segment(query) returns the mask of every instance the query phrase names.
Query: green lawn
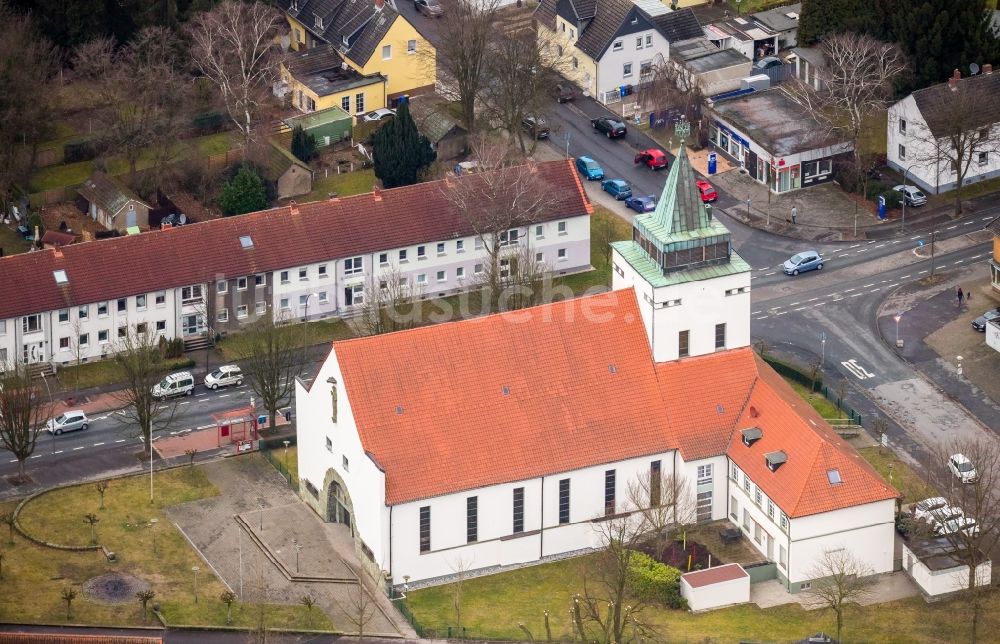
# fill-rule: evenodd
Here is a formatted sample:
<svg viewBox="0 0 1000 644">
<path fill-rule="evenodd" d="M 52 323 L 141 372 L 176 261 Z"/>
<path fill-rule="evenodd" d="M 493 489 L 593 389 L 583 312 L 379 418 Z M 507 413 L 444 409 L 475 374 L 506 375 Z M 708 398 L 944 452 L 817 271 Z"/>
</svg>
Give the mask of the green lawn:
<svg viewBox="0 0 1000 644">
<path fill-rule="evenodd" d="M 83 389 L 111 384 L 119 381 L 119 373 L 114 360 L 105 360 L 96 362 L 60 367 L 57 376 L 60 385 L 66 390 Z M 164 374 L 173 371 L 190 364 L 190 358 L 181 357 L 164 361 L 161 370 Z"/>
<path fill-rule="evenodd" d="M 860 448 L 859 453 L 888 481 L 899 491 L 903 498 L 903 503 L 910 503 L 932 496 L 936 496 L 934 489 L 929 485 L 912 469 L 905 463 L 894 455 L 890 449 L 878 447 Z"/>
<path fill-rule="evenodd" d="M 5 552 L 0 609 L 0 622 L 66 623 L 66 608 L 60 597 L 63 588 L 72 584 L 80 591 L 73 605 L 73 623 L 125 626 L 143 624 L 140 606 L 135 600 L 122 604 L 105 604 L 88 599 L 78 587 L 88 579 L 114 570 L 132 574 L 150 583 L 165 619 L 172 624 L 224 625 L 226 606 L 218 599 L 225 588 L 163 511 L 168 506 L 218 494 L 201 469 L 184 467 L 155 474 L 155 504 L 148 503 L 148 478 L 142 475 L 111 481 L 105 496 L 105 510 L 99 509 L 99 496 L 93 484 L 60 489 L 30 502 L 21 513 L 21 526 L 33 536 L 66 545 L 86 545 L 91 543 L 90 526 L 83 521 L 85 513 L 94 513 L 101 519 L 97 526 L 97 540 L 118 556 L 118 561 L 110 564 L 100 551 L 71 552 L 39 546 L 18 536 L 8 545 L 6 531 L 0 532 L 0 544 Z M 266 606 L 268 626 L 299 628 L 307 627 L 306 610 L 300 606 Z M 239 626 L 253 626 L 256 606 L 236 604 L 233 610 L 234 623 Z M 314 609 L 311 621 L 316 628 L 332 628 L 324 614 Z M 199 565 L 198 602 L 194 601 L 192 568 Z M 155 553 L 149 519 L 158 518 L 155 530 Z"/>
<path fill-rule="evenodd" d="M 30 248 L 31 244 L 23 239 L 12 227 L 4 226 L 0 226 L 0 248 L 3 248 L 5 255 L 27 252 L 26 251 Z"/>
<path fill-rule="evenodd" d="M 349 196 L 371 192 L 375 182 L 374 169 L 368 169 L 323 177 L 319 176 L 313 183 L 313 189 L 310 193 L 296 197 L 297 202 L 307 202 L 327 199 L 331 193 L 335 193 L 339 196 Z"/>
<path fill-rule="evenodd" d="M 522 622 L 539 642 L 546 638 L 542 613 L 549 611 L 553 640 L 573 641 L 569 613 L 572 595 L 583 591 L 583 576 L 590 562 L 589 556 L 467 580 L 462 585 L 462 624 L 467 627 L 468 638 L 528 639 L 518 625 Z M 642 614 L 660 629 L 660 636 L 647 641 L 693 642 L 788 642 L 821 631 L 831 632 L 835 627 L 835 618 L 830 610 L 806 611 L 795 604 L 763 610 L 753 605 L 744 605 L 695 615 L 654 606 Z M 849 606 L 845 616 L 843 642 L 946 642 L 965 635 L 966 619 L 963 599 L 927 604 L 920 597 L 864 608 Z M 407 603 L 429 638 L 446 636 L 448 625 L 455 625 L 452 586 L 446 585 L 410 592 Z M 1000 595 L 991 592 L 987 597 L 980 634 L 993 632 L 1000 624 Z"/>
<path fill-rule="evenodd" d="M 32 192 L 38 192 L 73 185 L 82 184 L 89 176 L 93 169 L 93 161 L 83 161 L 75 163 L 54 165 L 39 169 L 32 175 L 30 184 Z"/>
<path fill-rule="evenodd" d="M 595 204 L 591 222 L 591 263 L 595 270 L 564 277 L 558 277 L 553 280 L 553 286 L 565 285 L 570 287 L 577 295 L 581 295 L 590 288 L 597 286 L 611 287 L 611 266 L 608 242 L 631 239 L 632 231 L 629 223 L 606 208 Z"/>
<path fill-rule="evenodd" d="M 292 324 L 280 327 L 283 333 L 292 335 L 292 343 L 296 346 L 323 344 L 338 340 L 351 338 L 356 336 L 346 322 L 336 318 L 301 324 Z M 217 350 L 226 361 L 236 360 L 239 355 L 239 345 L 243 336 L 238 332 L 221 340 L 217 346 Z"/>
<path fill-rule="evenodd" d="M 843 419 L 848 417 L 843 411 L 838 410 L 835 404 L 831 402 L 820 393 L 816 392 L 810 395 L 808 387 L 785 377 L 786 382 L 820 414 L 824 419 Z"/>
</svg>

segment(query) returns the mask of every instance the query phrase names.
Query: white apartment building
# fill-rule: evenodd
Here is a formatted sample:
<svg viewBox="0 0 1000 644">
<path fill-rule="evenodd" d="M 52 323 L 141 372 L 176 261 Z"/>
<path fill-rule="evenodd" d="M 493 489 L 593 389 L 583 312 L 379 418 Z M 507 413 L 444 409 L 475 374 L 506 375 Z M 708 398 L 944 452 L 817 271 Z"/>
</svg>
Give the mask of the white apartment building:
<svg viewBox="0 0 1000 644">
<path fill-rule="evenodd" d="M 116 341 L 129 327 L 193 341 L 210 333 L 227 334 L 269 312 L 289 321 L 351 315 L 362 306 L 366 290 L 390 274 L 427 299 L 457 293 L 474 285 L 488 255 L 469 221 L 449 200 L 443 182 L 430 182 L 401 188 L 286 207 L 143 234 L 0 258 L 0 284 L 29 286 L 5 287 L 0 303 L 0 361 L 21 360 L 30 363 L 65 364 L 99 359 L 115 351 Z M 536 222 L 504 232 L 504 243 L 530 253 L 550 274 L 563 275 L 590 269 L 590 204 L 570 160 L 537 164 L 536 175 L 558 198 Z M 473 175 L 451 181 L 480 181 Z"/>
<path fill-rule="evenodd" d="M 811 584 L 813 566 L 825 551 L 847 547 L 876 572 L 891 571 L 895 493 L 749 346 L 749 266 L 732 251 L 728 230 L 707 216 L 685 153 L 681 152 L 667 179 L 658 211 L 635 218 L 633 241 L 613 243 L 614 291 L 508 313 L 335 343 L 312 385 L 296 384 L 301 495 L 325 520 L 350 525 L 360 555 L 373 574 L 399 585 L 445 579 L 457 569 L 490 571 L 587 551 L 600 545 L 600 523 L 635 509 L 626 490 L 639 476 L 660 477 L 677 473 L 691 492 L 683 502 L 698 523 L 731 518 L 764 559 L 774 562 L 775 576 L 794 593 Z"/>
</svg>

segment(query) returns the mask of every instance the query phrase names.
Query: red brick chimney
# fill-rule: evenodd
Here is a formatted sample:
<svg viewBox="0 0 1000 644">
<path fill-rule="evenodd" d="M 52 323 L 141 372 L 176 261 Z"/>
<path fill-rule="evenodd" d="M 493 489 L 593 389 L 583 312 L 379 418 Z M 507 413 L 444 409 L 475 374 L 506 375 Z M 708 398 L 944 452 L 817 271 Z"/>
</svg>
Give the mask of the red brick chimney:
<svg viewBox="0 0 1000 644">
<path fill-rule="evenodd" d="M 294 216 L 299 214 L 299 210 L 297 204 L 294 200 L 293 200 L 289 202 L 289 204 L 290 214 Z"/>
<path fill-rule="evenodd" d="M 948 82 L 950 90 L 955 91 L 957 88 L 958 82 L 961 78 L 961 74 L 959 70 L 955 69 L 951 78 L 948 79 Z"/>
<path fill-rule="evenodd" d="M 984 64 L 982 69 L 983 73 L 987 75 L 992 74 L 992 64 L 986 63 L 988 64 Z"/>
<path fill-rule="evenodd" d="M 379 202 L 382 201 L 381 191 L 380 190 L 378 186 L 373 187 L 373 198 L 375 202 Z"/>
<path fill-rule="evenodd" d="M 376 10 L 381 11 L 384 5 L 384 0 L 374 0 L 374 5 L 375 3 Z"/>
<path fill-rule="evenodd" d="M 63 258 L 63 254 L 59 246 L 53 246 L 54 256 L 54 257 L 58 259 L 62 259 Z"/>
</svg>

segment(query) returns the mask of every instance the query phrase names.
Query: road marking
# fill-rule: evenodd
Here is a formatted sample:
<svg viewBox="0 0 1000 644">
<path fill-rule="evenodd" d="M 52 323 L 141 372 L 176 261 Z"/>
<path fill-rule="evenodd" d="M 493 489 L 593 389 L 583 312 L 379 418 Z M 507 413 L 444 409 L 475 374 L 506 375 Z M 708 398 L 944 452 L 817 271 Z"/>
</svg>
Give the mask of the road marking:
<svg viewBox="0 0 1000 644">
<path fill-rule="evenodd" d="M 902 240 L 894 240 L 890 243 L 895 244 L 902 243 Z"/>
<path fill-rule="evenodd" d="M 918 235 L 918 236 L 911 237 L 910 240 L 917 240 L 921 238 L 922 237 Z"/>
<path fill-rule="evenodd" d="M 855 298 L 853 297 L 858 297 L 864 295 L 864 293 L 857 293 L 852 295 L 849 297 Z"/>
<path fill-rule="evenodd" d="M 119 439 L 114 441 L 116 443 L 122 443 L 126 441 L 126 439 Z"/>
<path fill-rule="evenodd" d="M 868 249 L 869 248 L 865 248 L 863 249 L 857 250 L 856 253 L 862 253 L 867 251 Z"/>
<path fill-rule="evenodd" d="M 907 279 L 911 277 L 911 275 L 907 274 L 909 275 L 905 275 L 900 278 L 901 280 L 903 279 Z"/>
<path fill-rule="evenodd" d="M 894 283 L 887 286 L 886 288 L 893 288 L 899 285 L 898 281 L 897 283 Z"/>
<path fill-rule="evenodd" d="M 962 225 L 971 225 L 976 222 L 972 221 L 969 221 L 967 222 L 966 222 Z"/>
<path fill-rule="evenodd" d="M 17 459 L 12 459 L 8 462 L 11 463 L 16 463 L 17 461 Z"/>
<path fill-rule="evenodd" d="M 224 394 L 217 397 L 221 398 L 228 397 L 232 394 Z"/>
<path fill-rule="evenodd" d="M 837 256 L 837 258 L 845 258 L 849 256 L 849 254 L 845 254 Z"/>
<path fill-rule="evenodd" d="M 761 313 L 763 312 L 759 310 L 751 313 L 751 315 L 756 315 Z"/>
<path fill-rule="evenodd" d="M 929 272 L 926 270 L 921 270 L 923 271 L 919 271 L 918 274 L 923 274 Z"/>
<path fill-rule="evenodd" d="M 57 455 L 63 453 L 63 450 L 58 450 L 52 453 L 55 455 Z"/>
<path fill-rule="evenodd" d="M 854 288 L 851 288 L 849 289 L 845 289 L 845 291 L 843 292 L 848 293 L 852 292 L 857 289 Z"/>
<path fill-rule="evenodd" d="M 778 316 L 783 315 L 788 313 L 788 311 L 784 311 L 780 312 L 776 312 L 775 315 L 776 316 Z"/>
<path fill-rule="evenodd" d="M 867 371 L 864 367 L 858 364 L 856 359 L 852 359 L 841 363 L 842 366 L 858 378 L 862 380 L 875 377 L 875 374 Z"/>
<path fill-rule="evenodd" d="M 953 226 L 948 227 L 944 230 L 951 230 L 957 228 L 957 225 L 953 225 Z"/>
<path fill-rule="evenodd" d="M 771 273 L 767 273 L 763 276 L 770 276 L 776 274 L 775 272 L 769 272 Z"/>
<path fill-rule="evenodd" d="M 194 394 L 194 397 L 201 397 L 207 395 L 206 393 L 197 393 L 199 394 Z"/>
<path fill-rule="evenodd" d="M 803 310 L 809 307 L 800 307 L 793 309 L 793 311 L 799 311 Z"/>
<path fill-rule="evenodd" d="M 872 288 L 870 292 L 876 292 L 881 290 L 881 287 Z"/>
<path fill-rule="evenodd" d="M 110 415 L 105 415 L 103 416 L 98 417 L 94 420 L 103 420 L 108 418 L 109 416 Z"/>
<path fill-rule="evenodd" d="M 78 451 L 84 449 L 84 446 L 79 446 L 81 447 L 76 447 L 71 450 L 73 451 Z"/>
<path fill-rule="evenodd" d="M 874 286 L 874 283 L 870 283 L 865 285 L 861 288 L 866 288 Z"/>
<path fill-rule="evenodd" d="M 763 315 L 765 316 L 761 316 L 753 319 L 757 320 L 761 320 L 765 319 L 769 317 L 768 315 Z"/>
<path fill-rule="evenodd" d="M 185 402 L 180 402 L 179 405 L 185 405 L 190 404 L 190 401 L 183 401 Z"/>
<path fill-rule="evenodd" d="M 819 299 L 818 297 L 814 297 L 816 298 L 812 298 L 808 300 L 807 301 L 807 302 L 811 302 L 815 301 Z"/>
<path fill-rule="evenodd" d="M 958 260 L 953 263 L 953 265 L 957 265 L 962 263 L 966 260 Z"/>
<path fill-rule="evenodd" d="M 881 244 L 873 247 L 876 248 L 880 248 L 886 245 L 884 242 L 883 244 Z"/>
<path fill-rule="evenodd" d="M 851 249 L 857 248 L 858 247 L 862 245 L 860 244 L 855 244 L 855 245 L 848 247 Z"/>
<path fill-rule="evenodd" d="M 795 306 L 801 303 L 802 302 L 793 302 L 788 305 L 789 307 L 794 306 Z"/>
<path fill-rule="evenodd" d="M 104 442 L 98 442 L 93 444 L 94 447 L 101 446 L 105 444 Z"/>
<path fill-rule="evenodd" d="M 39 455 L 33 455 L 28 458 L 30 458 L 34 459 L 35 458 L 40 458 L 41 456 L 41 454 L 37 454 Z"/>
<path fill-rule="evenodd" d="M 828 302 L 819 302 L 813 305 L 815 307 L 821 306 L 826 304 Z"/>
</svg>

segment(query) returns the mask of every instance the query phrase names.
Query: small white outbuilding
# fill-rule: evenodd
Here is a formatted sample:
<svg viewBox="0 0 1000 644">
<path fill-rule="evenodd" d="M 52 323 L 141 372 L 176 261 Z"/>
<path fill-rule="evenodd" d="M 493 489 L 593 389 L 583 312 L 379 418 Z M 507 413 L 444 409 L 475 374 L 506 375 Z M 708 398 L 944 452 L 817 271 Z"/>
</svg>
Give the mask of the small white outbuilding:
<svg viewBox="0 0 1000 644">
<path fill-rule="evenodd" d="M 715 567 L 683 574 L 680 581 L 681 594 L 687 601 L 690 609 L 695 612 L 748 602 L 750 598 L 750 578 L 747 572 L 736 562 Z"/>
<path fill-rule="evenodd" d="M 916 539 L 902 542 L 902 555 L 903 565 L 907 572 L 919 586 L 925 598 L 929 601 L 938 599 L 968 589 L 970 567 L 966 562 L 968 558 L 944 537 L 930 539 Z M 977 587 L 990 585 L 992 564 L 989 558 L 984 554 L 980 554 L 975 578 Z"/>
</svg>

